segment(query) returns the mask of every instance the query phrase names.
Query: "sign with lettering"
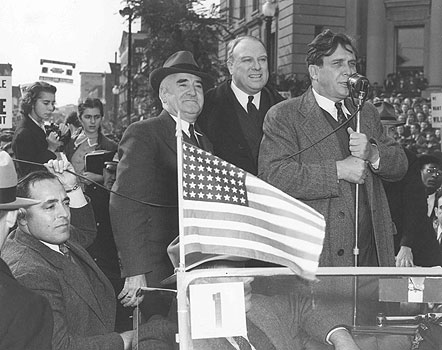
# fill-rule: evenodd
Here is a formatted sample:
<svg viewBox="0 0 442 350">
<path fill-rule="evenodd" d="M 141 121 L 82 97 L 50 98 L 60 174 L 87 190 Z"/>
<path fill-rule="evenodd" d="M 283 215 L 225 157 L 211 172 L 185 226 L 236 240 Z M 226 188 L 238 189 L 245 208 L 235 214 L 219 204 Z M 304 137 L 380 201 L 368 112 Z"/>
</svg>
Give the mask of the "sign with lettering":
<svg viewBox="0 0 442 350">
<path fill-rule="evenodd" d="M 13 118 L 12 109 L 12 76 L 0 76 L 0 129 L 7 128 L 12 128 L 12 116 Z"/>
<path fill-rule="evenodd" d="M 246 325 L 244 287 L 243 282 L 230 282 L 226 283 L 217 283 L 190 285 L 190 305 L 191 327 L 191 335 L 192 339 L 216 338 L 223 337 L 243 336 L 247 334 Z"/>
<path fill-rule="evenodd" d="M 39 77 L 39 80 L 57 83 L 68 83 L 72 84 L 74 82 L 73 75 L 76 64 L 74 63 L 43 59 L 40 60 L 41 69 Z"/>
<path fill-rule="evenodd" d="M 432 120 L 432 127 L 435 128 L 442 128 L 442 93 L 432 93 L 431 96 L 431 104 L 432 114 L 431 112 Z"/>
</svg>

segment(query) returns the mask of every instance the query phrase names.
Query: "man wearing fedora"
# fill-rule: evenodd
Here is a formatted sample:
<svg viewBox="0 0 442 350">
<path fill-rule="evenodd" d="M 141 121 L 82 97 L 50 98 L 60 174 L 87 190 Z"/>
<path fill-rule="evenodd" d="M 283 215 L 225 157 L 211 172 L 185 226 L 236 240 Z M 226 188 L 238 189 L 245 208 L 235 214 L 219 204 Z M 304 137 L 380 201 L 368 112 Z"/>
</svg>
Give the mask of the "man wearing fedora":
<svg viewBox="0 0 442 350">
<path fill-rule="evenodd" d="M 156 287 L 160 286 L 160 281 L 172 273 L 173 269 L 166 252 L 167 245 L 178 235 L 178 209 L 176 129 L 178 117 L 180 117 L 184 141 L 191 143 L 207 151 L 211 151 L 212 147 L 208 140 L 194 125 L 202 109 L 204 100 L 203 87 L 210 83 L 210 77 L 201 71 L 191 53 L 187 51 L 178 51 L 168 58 L 162 67 L 154 70 L 150 75 L 150 82 L 153 88 L 158 94 L 164 109 L 158 117 L 133 123 L 126 130 L 120 142 L 118 153 L 120 160 L 117 169 L 116 181 L 113 187 L 114 191 L 142 202 L 137 202 L 112 194 L 110 198 L 110 212 L 114 236 L 121 261 L 122 274 L 126 282 L 119 296 L 124 306 L 135 306 L 139 301 L 136 295 L 138 288 L 143 286 Z M 150 314 L 167 314 L 171 298 L 164 299 L 151 296 L 143 302 L 143 308 Z"/>
<path fill-rule="evenodd" d="M 397 182 L 391 182 L 383 181 L 383 185 L 386 193 L 392 219 L 396 227 L 397 233 L 394 237 L 394 242 L 396 266 L 401 267 L 416 266 L 436 266 L 442 263 L 440 255 L 438 251 L 431 221 L 427 214 L 427 205 L 425 188 L 421 180 L 420 167 L 419 161 L 416 154 L 404 147 L 404 151 L 407 157 L 408 163 L 408 169 L 403 179 Z M 386 135 L 393 137 L 396 132 L 397 126 L 404 125 L 404 122 L 398 121 L 393 106 L 387 102 L 382 101 L 374 104 L 379 112 L 381 121 Z"/>
<path fill-rule="evenodd" d="M 48 302 L 45 298 L 27 289 L 16 281 L 6 263 L 0 257 L 0 349 L 17 350 L 30 350 L 51 349 L 53 322 L 52 312 Z M 10 230 L 16 222 L 17 213 L 19 208 L 27 208 L 40 202 L 35 200 L 16 197 L 17 176 L 12 159 L 5 151 L 0 151 L 0 250 Z"/>
</svg>

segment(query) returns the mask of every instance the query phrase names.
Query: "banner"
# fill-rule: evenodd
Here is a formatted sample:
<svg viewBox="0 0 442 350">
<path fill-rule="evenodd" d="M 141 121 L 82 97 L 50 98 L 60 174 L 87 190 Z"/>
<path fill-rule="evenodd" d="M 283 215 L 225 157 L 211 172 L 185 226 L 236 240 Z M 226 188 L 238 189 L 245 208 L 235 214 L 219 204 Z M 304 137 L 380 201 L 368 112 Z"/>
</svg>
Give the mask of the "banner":
<svg viewBox="0 0 442 350">
<path fill-rule="evenodd" d="M 41 69 L 40 73 L 39 80 L 44 81 L 58 83 L 68 83 L 73 84 L 74 80 L 73 79 L 73 73 L 76 65 L 73 63 L 42 59 L 40 60 Z"/>
<path fill-rule="evenodd" d="M 0 76 L 0 129 L 8 128 L 12 128 L 12 119 L 13 115 L 12 112 L 12 76 Z"/>
</svg>

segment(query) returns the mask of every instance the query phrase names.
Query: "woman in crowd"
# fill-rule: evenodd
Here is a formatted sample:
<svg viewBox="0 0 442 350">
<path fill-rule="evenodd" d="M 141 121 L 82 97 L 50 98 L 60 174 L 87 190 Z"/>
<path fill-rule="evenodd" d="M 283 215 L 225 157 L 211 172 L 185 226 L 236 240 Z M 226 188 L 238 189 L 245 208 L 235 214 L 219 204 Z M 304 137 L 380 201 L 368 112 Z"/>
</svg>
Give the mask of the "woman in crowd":
<svg viewBox="0 0 442 350">
<path fill-rule="evenodd" d="M 21 100 L 20 110 L 23 116 L 15 132 L 12 144 L 12 148 L 16 158 L 42 164 L 56 157 L 55 151 L 63 144 L 60 139 L 70 131 L 67 126 L 61 124 L 57 127 L 53 125 L 52 129 L 45 129 L 50 123 L 52 114 L 55 109 L 55 99 L 56 87 L 44 82 L 36 82 L 27 88 Z M 23 163 L 19 163 L 18 168 L 19 176 L 22 177 L 35 170 L 41 170 L 42 168 L 38 166 Z"/>
</svg>

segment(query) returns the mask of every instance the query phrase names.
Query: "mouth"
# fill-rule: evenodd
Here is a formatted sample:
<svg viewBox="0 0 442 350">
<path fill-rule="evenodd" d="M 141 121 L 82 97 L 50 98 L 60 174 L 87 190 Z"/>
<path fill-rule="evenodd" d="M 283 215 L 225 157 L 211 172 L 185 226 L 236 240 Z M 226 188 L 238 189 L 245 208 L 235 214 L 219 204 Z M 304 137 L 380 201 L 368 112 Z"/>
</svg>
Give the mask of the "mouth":
<svg viewBox="0 0 442 350">
<path fill-rule="evenodd" d="M 251 79 L 260 79 L 262 78 L 262 74 L 250 74 L 249 77 Z"/>
</svg>

